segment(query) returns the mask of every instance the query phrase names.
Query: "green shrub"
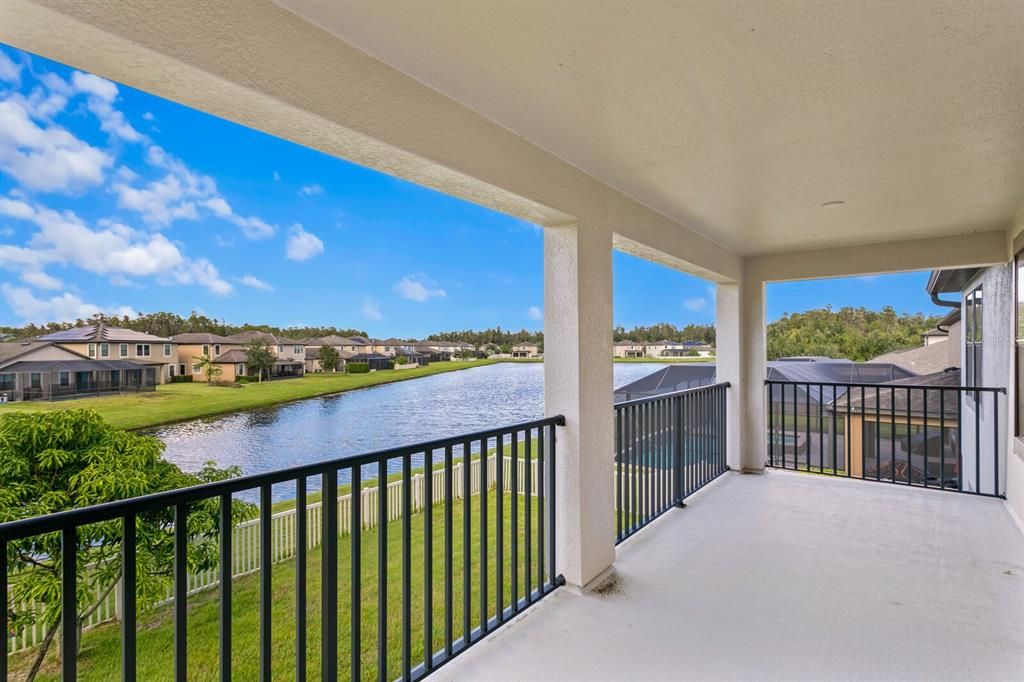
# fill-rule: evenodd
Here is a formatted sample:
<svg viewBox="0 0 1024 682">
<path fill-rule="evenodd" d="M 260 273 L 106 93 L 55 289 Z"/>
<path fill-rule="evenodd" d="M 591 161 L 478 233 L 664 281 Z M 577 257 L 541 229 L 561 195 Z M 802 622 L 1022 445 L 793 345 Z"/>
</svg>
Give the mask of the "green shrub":
<svg viewBox="0 0 1024 682">
<path fill-rule="evenodd" d="M 347 363 L 346 366 L 348 373 L 358 374 L 365 373 L 369 373 L 370 370 L 369 363 L 361 362 L 354 363 Z"/>
<path fill-rule="evenodd" d="M 172 383 L 189 383 L 193 382 L 193 375 L 178 375 L 170 377 L 169 382 Z"/>
<path fill-rule="evenodd" d="M 240 384 L 251 383 L 257 383 L 259 380 L 259 376 L 254 376 L 242 375 L 236 377 L 235 381 Z"/>
</svg>

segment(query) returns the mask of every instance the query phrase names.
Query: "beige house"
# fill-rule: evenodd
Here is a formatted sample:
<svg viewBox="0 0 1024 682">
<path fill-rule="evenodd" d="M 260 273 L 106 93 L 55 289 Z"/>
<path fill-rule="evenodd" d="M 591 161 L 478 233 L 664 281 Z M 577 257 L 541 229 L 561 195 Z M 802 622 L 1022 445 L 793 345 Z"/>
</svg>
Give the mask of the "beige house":
<svg viewBox="0 0 1024 682">
<path fill-rule="evenodd" d="M 645 348 L 644 344 L 632 341 L 620 341 L 615 343 L 613 347 L 614 357 L 619 358 L 639 358 L 645 356 Z"/>
<path fill-rule="evenodd" d="M 170 338 L 177 346 L 177 374 L 184 376 L 192 375 L 194 381 L 206 381 L 208 377 L 204 368 L 195 366 L 204 355 L 217 360 L 227 351 L 240 349 L 243 345 L 228 337 L 206 332 L 191 332 L 176 335 Z M 217 378 L 222 381 L 229 380 L 222 368 L 222 374 Z"/>
<path fill-rule="evenodd" d="M 102 360 L 130 360 L 143 365 L 149 365 L 156 370 L 157 383 L 164 383 L 177 372 L 177 354 L 176 343 L 170 338 L 159 337 L 143 332 L 111 326 L 103 322 L 92 324 L 52 333 L 38 337 L 38 341 L 48 341 L 91 359 Z"/>
<path fill-rule="evenodd" d="M 277 359 L 270 371 L 270 378 L 280 378 L 300 376 L 305 373 L 305 363 L 306 345 L 304 341 L 292 339 L 267 332 L 257 331 L 245 331 L 226 337 L 231 342 L 236 345 L 238 352 L 226 357 L 216 357 L 218 364 L 235 366 L 232 371 L 245 373 L 248 369 L 245 365 L 245 352 L 243 346 L 255 340 L 261 340 L 267 344 Z"/>
<path fill-rule="evenodd" d="M 517 344 L 511 348 L 511 353 L 513 358 L 535 358 L 540 356 L 538 344 L 528 343 L 524 343 L 522 344 Z"/>
<path fill-rule="evenodd" d="M 350 338 L 334 335 L 304 339 L 306 345 L 304 365 L 306 373 L 313 373 L 322 371 L 320 360 L 320 351 L 323 346 L 333 347 L 338 352 L 339 358 L 338 369 L 341 370 L 348 359 L 356 355 L 355 351 L 346 348 L 354 346 Z"/>
</svg>

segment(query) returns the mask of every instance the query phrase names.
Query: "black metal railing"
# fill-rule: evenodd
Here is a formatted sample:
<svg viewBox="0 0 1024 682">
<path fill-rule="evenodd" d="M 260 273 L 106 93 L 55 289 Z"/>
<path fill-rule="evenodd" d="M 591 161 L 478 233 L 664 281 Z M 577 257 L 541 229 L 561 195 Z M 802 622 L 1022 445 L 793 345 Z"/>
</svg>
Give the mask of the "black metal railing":
<svg viewBox="0 0 1024 682">
<path fill-rule="evenodd" d="M 651 397 L 626 401 L 615 405 L 615 479 L 616 541 L 621 542 L 671 508 L 682 505 L 686 498 L 729 469 L 726 458 L 726 400 L 729 383 L 724 382 Z"/>
<path fill-rule="evenodd" d="M 954 384 L 917 385 L 906 383 L 875 384 L 803 382 L 767 380 L 766 385 L 768 463 L 771 467 L 997 497 L 1005 497 L 1004 481 L 1000 481 L 1002 434 L 1000 425 L 1005 423 L 1004 388 L 964 387 Z"/>
<path fill-rule="evenodd" d="M 112 554 L 121 587 L 121 679 L 137 680 L 139 656 L 166 661 L 176 681 L 190 679 L 190 665 L 197 666 L 189 639 L 191 547 L 203 536 L 218 576 L 219 662 L 203 669 L 220 679 L 303 679 L 318 657 L 323 680 L 366 678 L 416 680 L 433 671 L 565 582 L 555 569 L 555 500 L 556 430 L 565 420 L 558 416 L 470 434 L 109 503 L 0 524 L 0 603 L 8 605 L 21 570 L 33 570 L 18 559 L 50 560 L 59 568 L 59 627 L 64 634 L 77 632 L 83 576 L 102 573 L 82 560 L 83 538 L 102 526 L 104 542 L 120 545 Z M 239 499 L 258 499 L 257 567 L 259 633 L 240 632 L 233 625 L 233 561 L 239 560 L 238 548 L 232 548 Z M 172 577 L 173 650 L 139 650 L 137 585 L 155 568 Z M 294 627 L 277 625 L 277 639 L 272 619 L 282 586 L 273 580 L 282 556 L 294 562 L 294 583 L 282 587 L 294 593 Z M 281 534 L 271 519 L 275 485 L 295 491 L 294 522 Z M 78 638 L 72 634 L 59 640 L 62 680 L 76 680 L 79 655 Z M 173 566 L 156 567 L 139 563 L 144 543 L 162 542 L 173 549 Z M 0 610 L 0 679 L 7 679 L 9 615 L 7 607 Z M 310 645 L 309 616 L 319 600 L 319 657 Z M 239 651 L 232 663 L 233 638 L 258 639 L 239 668 Z M 200 530 L 189 523 L 191 508 L 218 522 Z M 32 542 L 41 537 L 51 538 L 50 556 L 32 555 Z M 315 552 L 320 552 L 319 587 L 308 579 L 309 564 L 316 570 Z M 318 486 L 322 500 L 314 504 L 307 492 Z M 156 527 L 142 524 L 156 513 L 163 521 Z M 321 505 L 317 516 L 304 513 L 316 504 Z"/>
</svg>

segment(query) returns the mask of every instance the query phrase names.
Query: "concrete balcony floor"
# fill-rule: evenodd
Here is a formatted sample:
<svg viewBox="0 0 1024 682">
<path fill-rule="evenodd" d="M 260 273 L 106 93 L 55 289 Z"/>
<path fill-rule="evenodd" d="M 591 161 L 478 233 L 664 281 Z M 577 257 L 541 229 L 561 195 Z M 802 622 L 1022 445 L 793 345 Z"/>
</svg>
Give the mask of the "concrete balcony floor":
<svg viewBox="0 0 1024 682">
<path fill-rule="evenodd" d="M 615 584 L 602 593 L 577 594 L 564 588 L 438 672 L 437 678 L 465 680 L 545 679 L 550 680 L 893 680 L 1024 679 L 1024 538 L 999 500 L 770 470 L 764 476 L 729 474 L 694 497 L 686 510 L 674 510 L 619 547 Z"/>
</svg>

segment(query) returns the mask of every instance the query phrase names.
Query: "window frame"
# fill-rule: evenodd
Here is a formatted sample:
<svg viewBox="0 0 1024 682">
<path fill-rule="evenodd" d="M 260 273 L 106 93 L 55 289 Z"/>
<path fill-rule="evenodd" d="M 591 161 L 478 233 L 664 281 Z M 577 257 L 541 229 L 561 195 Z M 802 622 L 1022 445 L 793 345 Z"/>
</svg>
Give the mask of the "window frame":
<svg viewBox="0 0 1024 682">
<path fill-rule="evenodd" d="M 93 358 L 97 357 L 97 343 L 88 343 L 88 357 Z"/>
<path fill-rule="evenodd" d="M 172 353 L 172 344 L 170 343 L 163 344 L 164 357 L 171 357 Z"/>
<path fill-rule="evenodd" d="M 129 357 L 129 343 L 120 343 L 119 346 L 119 353 L 121 358 Z"/>
<path fill-rule="evenodd" d="M 110 350 L 109 343 L 100 343 L 99 346 L 99 357 L 106 358 L 110 357 Z"/>
<path fill-rule="evenodd" d="M 150 344 L 143 344 L 139 343 L 141 344 L 136 344 L 136 357 L 151 357 L 151 349 Z"/>
</svg>

